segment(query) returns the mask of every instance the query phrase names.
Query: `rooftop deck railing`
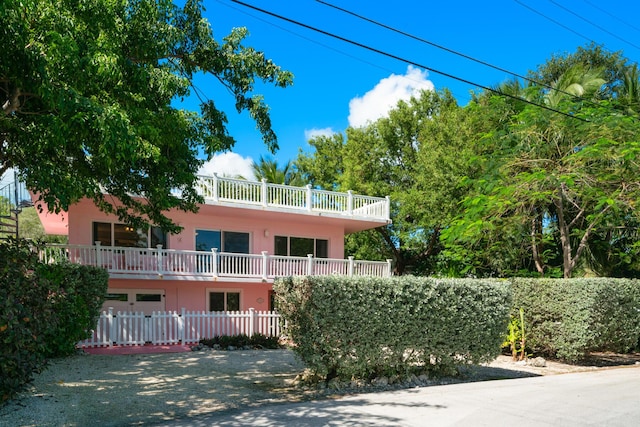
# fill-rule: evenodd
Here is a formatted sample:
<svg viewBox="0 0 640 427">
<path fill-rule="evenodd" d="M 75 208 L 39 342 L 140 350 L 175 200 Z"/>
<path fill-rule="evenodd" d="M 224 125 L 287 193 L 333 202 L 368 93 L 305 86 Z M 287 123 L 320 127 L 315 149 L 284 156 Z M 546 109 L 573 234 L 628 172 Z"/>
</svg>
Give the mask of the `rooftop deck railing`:
<svg viewBox="0 0 640 427">
<path fill-rule="evenodd" d="M 244 254 L 220 252 L 214 249 L 210 252 L 164 249 L 159 245 L 156 249 L 87 245 L 49 244 L 40 251 L 40 259 L 47 264 L 63 261 L 106 268 L 112 276 L 136 276 L 150 278 L 161 276 L 180 278 L 211 278 L 272 280 L 278 277 L 306 275 L 378 276 L 382 277 L 391 276 L 391 262 L 369 261 L 356 260 L 351 257 L 344 259 L 317 258 L 312 256 L 298 257 L 271 255 L 266 252 L 259 254 Z"/>
<path fill-rule="evenodd" d="M 324 213 L 385 221 L 390 221 L 390 203 L 389 198 L 373 197 L 354 194 L 350 191 L 345 193 L 314 189 L 309 185 L 305 187 L 298 187 L 268 183 L 264 180 L 259 182 L 231 178 L 214 176 L 200 176 L 197 187 L 199 192 L 205 199 L 205 203 L 236 203 L 278 209 Z"/>
</svg>

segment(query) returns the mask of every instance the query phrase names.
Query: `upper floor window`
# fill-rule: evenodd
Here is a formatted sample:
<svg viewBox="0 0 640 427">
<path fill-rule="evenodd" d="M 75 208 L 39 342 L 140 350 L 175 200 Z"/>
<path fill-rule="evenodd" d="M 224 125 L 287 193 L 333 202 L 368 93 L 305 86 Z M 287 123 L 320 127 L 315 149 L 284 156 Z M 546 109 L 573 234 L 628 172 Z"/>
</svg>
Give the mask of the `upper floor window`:
<svg viewBox="0 0 640 427">
<path fill-rule="evenodd" d="M 309 253 L 318 258 L 328 258 L 328 240 L 322 239 L 296 237 L 282 236 L 275 236 L 275 248 L 274 253 L 277 255 L 306 257 Z"/>
<path fill-rule="evenodd" d="M 235 232 L 215 230 L 196 230 L 196 237 L 195 248 L 199 251 L 209 251 L 214 248 L 217 248 L 220 252 L 242 253 L 246 254 L 250 253 L 249 247 L 250 239 L 249 233 L 241 232 Z"/>
<path fill-rule="evenodd" d="M 167 235 L 158 227 L 151 227 L 146 231 L 128 226 L 124 224 L 118 224 L 99 222 L 93 222 L 93 242 L 99 241 L 104 246 L 109 246 L 151 248 L 156 248 L 159 243 L 163 248 L 167 248 Z"/>
</svg>

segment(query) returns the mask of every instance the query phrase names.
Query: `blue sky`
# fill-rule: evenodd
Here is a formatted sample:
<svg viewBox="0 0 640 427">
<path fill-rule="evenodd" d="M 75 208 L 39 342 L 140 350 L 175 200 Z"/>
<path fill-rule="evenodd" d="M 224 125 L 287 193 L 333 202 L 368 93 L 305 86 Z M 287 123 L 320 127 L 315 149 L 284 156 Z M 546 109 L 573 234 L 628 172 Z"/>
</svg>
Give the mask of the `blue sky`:
<svg viewBox="0 0 640 427">
<path fill-rule="evenodd" d="M 383 114 L 400 99 L 405 99 L 421 88 L 450 89 L 463 106 L 468 100 L 470 92 L 476 87 L 346 43 L 261 13 L 227 0 L 204 0 L 206 18 L 210 21 L 216 39 L 221 40 L 234 27 L 247 27 L 250 33 L 245 44 L 263 52 L 276 63 L 294 74 L 294 85 L 285 89 L 259 85 L 255 93 L 261 93 L 270 107 L 273 126 L 279 139 L 280 148 L 275 157 L 281 164 L 296 158 L 300 150 L 309 152 L 308 137 L 320 133 L 343 132 L 349 126 L 358 126 Z M 640 59 L 640 2 L 629 0 L 567 0 L 441 1 L 378 1 L 326 0 L 332 4 L 437 44 L 521 75 L 543 63 L 552 55 L 570 52 L 592 40 L 612 51 L 622 50 L 629 59 L 636 62 Z M 411 61 L 486 86 L 495 85 L 511 77 L 508 73 L 498 71 L 428 45 L 391 32 L 312 0 L 242 0 L 252 5 Z M 204 76 L 196 82 L 196 86 L 228 114 L 230 131 L 237 141 L 232 153 L 219 154 L 202 169 L 204 173 L 237 174 L 249 175 L 249 163 L 268 153 L 253 122 L 246 113 L 237 115 L 230 95 L 211 77 Z"/>
<path fill-rule="evenodd" d="M 294 74 L 294 85 L 285 89 L 258 86 L 256 92 L 263 94 L 271 112 L 274 130 L 278 136 L 280 149 L 274 157 L 281 163 L 295 159 L 300 149 L 309 152 L 308 137 L 316 133 L 343 132 L 349 126 L 358 126 L 383 114 L 401 98 L 405 99 L 420 88 L 450 89 L 463 106 L 468 101 L 470 92 L 476 87 L 343 42 L 226 0 L 205 0 L 205 15 L 211 24 L 216 38 L 220 39 L 234 27 L 245 26 L 251 32 L 245 44 L 262 51 L 276 63 Z M 640 2 L 628 0 L 565 0 L 445 1 L 435 2 L 398 0 L 391 2 L 385 1 L 326 0 L 332 4 L 437 44 L 521 75 L 543 63 L 552 55 L 570 52 L 593 41 L 612 51 L 622 50 L 629 59 L 635 62 L 640 58 Z M 382 28 L 312 0 L 241 0 L 252 5 L 428 67 L 486 86 L 498 84 L 512 76 Z M 197 84 L 228 114 L 230 131 L 237 141 L 232 153 L 218 156 L 203 169 L 208 172 L 231 173 L 246 171 L 246 164 L 268 153 L 248 114 L 237 115 L 226 92 L 217 90 L 212 79 L 205 78 Z"/>
</svg>

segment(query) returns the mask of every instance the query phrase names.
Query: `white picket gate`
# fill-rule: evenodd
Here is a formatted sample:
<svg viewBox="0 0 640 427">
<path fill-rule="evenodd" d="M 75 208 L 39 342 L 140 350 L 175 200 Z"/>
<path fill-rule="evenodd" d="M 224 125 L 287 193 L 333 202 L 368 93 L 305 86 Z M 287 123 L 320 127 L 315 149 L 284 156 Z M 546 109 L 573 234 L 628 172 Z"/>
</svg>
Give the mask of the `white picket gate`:
<svg viewBox="0 0 640 427">
<path fill-rule="evenodd" d="M 150 316 L 140 312 L 118 312 L 114 314 L 112 309 L 102 313 L 99 319 L 98 324 L 91 337 L 77 344 L 78 348 L 87 347 L 101 347 L 117 345 L 143 345 L 147 343 L 163 345 L 197 343 L 200 339 L 243 334 L 250 336 L 257 333 L 273 337 L 279 337 L 281 333 L 280 315 L 274 312 L 249 310 L 242 312 L 222 312 L 188 311 L 183 308 L 181 313 L 168 311 L 158 312 L 152 312 Z"/>
</svg>

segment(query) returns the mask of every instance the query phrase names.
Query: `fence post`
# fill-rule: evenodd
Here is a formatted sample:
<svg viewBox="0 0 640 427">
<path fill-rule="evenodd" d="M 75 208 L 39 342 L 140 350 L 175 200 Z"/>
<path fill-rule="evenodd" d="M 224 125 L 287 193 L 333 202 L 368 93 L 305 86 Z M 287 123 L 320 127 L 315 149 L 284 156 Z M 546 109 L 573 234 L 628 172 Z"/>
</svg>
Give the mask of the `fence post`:
<svg viewBox="0 0 640 427">
<path fill-rule="evenodd" d="M 109 347 L 113 347 L 114 338 L 113 335 L 114 331 L 113 318 L 113 307 L 109 307 L 108 310 L 107 318 L 108 330 L 107 338 L 109 341 Z"/>
<path fill-rule="evenodd" d="M 264 177 L 261 181 L 261 199 L 262 205 L 263 207 L 267 207 L 268 203 L 268 195 L 267 182 L 265 178 Z"/>
<path fill-rule="evenodd" d="M 248 336 L 250 337 L 254 335 L 255 319 L 255 310 L 253 307 L 249 308 L 249 327 Z"/>
<path fill-rule="evenodd" d="M 217 258 L 218 260 L 217 253 L 217 248 L 213 248 L 211 249 L 212 255 L 212 259 L 211 266 L 213 277 L 216 278 L 218 277 L 218 269 Z"/>
<path fill-rule="evenodd" d="M 353 215 L 353 194 L 352 190 L 348 190 L 347 195 L 348 193 L 347 207 L 347 211 L 348 215 Z"/>
<path fill-rule="evenodd" d="M 183 344 L 185 344 L 185 336 L 184 331 L 185 329 L 184 324 L 186 311 L 184 306 L 181 309 L 181 314 L 179 318 L 178 319 L 178 328 L 177 335 L 178 333 L 177 339 Z"/>
<path fill-rule="evenodd" d="M 309 276 L 313 275 L 313 269 L 314 271 L 313 264 L 314 262 L 312 254 L 308 254 L 307 257 L 308 257 L 307 274 Z"/>
<path fill-rule="evenodd" d="M 390 198 L 387 194 L 387 196 L 385 196 L 386 201 L 385 206 L 385 212 L 386 220 L 389 221 L 390 219 Z"/>
<path fill-rule="evenodd" d="M 348 267 L 348 276 L 353 276 L 354 274 L 354 258 L 353 256 L 349 256 L 348 259 L 349 262 Z"/>
<path fill-rule="evenodd" d="M 392 260 L 390 259 L 386 259 L 387 265 L 387 276 L 390 277 L 392 276 Z"/>
<path fill-rule="evenodd" d="M 262 251 L 262 279 L 266 281 L 268 277 L 268 252 L 266 251 Z"/>
</svg>

